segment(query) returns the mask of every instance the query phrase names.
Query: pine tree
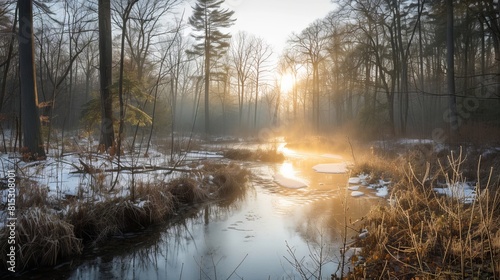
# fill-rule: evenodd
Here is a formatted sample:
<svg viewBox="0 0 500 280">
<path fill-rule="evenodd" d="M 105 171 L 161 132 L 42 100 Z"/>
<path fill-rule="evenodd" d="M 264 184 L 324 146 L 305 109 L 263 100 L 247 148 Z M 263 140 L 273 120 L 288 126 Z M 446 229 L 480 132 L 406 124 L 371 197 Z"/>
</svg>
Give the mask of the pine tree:
<svg viewBox="0 0 500 280">
<path fill-rule="evenodd" d="M 210 70 L 212 63 L 226 52 L 229 45 L 230 34 L 221 32 L 220 29 L 229 27 L 236 21 L 232 17 L 235 12 L 228 9 L 222 9 L 221 5 L 225 0 L 197 0 L 193 14 L 189 19 L 189 23 L 195 32 L 191 35 L 197 42 L 194 46 L 193 50 L 188 51 L 188 53 L 200 56 L 204 56 L 205 61 L 204 70 L 204 80 L 205 86 L 204 91 L 205 101 L 204 105 L 205 111 L 205 131 L 206 135 L 210 135 L 209 108 Z"/>
</svg>

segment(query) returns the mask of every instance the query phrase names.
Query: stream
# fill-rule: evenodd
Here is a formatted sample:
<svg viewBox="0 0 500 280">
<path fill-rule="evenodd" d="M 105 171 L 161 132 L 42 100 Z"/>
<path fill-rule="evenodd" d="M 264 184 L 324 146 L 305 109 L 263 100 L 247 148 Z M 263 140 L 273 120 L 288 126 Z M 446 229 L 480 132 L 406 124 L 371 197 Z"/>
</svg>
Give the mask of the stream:
<svg viewBox="0 0 500 280">
<path fill-rule="evenodd" d="M 113 239 L 98 248 L 86 251 L 82 257 L 49 269 L 38 269 L 35 276 L 27 274 L 32 279 L 214 279 L 303 279 L 292 263 L 299 262 L 303 270 L 315 275 L 314 280 L 321 273 L 321 279 L 330 279 L 330 275 L 337 272 L 345 228 L 344 223 L 362 218 L 374 204 L 385 203 L 385 199 L 376 196 L 374 191 L 361 187 L 365 195 L 351 198 L 351 191 L 347 190 L 349 174 L 318 173 L 312 169 L 317 164 L 342 162 L 340 156 L 300 152 L 283 148 L 286 159 L 284 163 L 272 164 L 240 162 L 252 171 L 248 192 L 245 197 L 228 205 L 219 203 L 187 209 L 167 225 L 151 228 L 146 231 Z M 277 184 L 274 179 L 277 174 L 294 177 L 306 182 L 308 186 L 304 188 L 292 189 Z M 347 228 L 347 243 L 351 242 L 353 237 L 360 233 Z M 353 228 L 358 228 L 363 224 L 357 223 Z"/>
</svg>

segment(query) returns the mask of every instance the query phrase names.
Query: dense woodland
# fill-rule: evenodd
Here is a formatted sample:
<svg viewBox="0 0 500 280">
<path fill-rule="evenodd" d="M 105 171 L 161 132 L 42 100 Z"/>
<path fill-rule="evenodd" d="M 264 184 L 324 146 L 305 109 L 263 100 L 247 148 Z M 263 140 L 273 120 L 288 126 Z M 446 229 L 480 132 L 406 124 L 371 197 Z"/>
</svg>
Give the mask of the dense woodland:
<svg viewBox="0 0 500 280">
<path fill-rule="evenodd" d="M 62 143 L 67 136 L 94 137 L 107 147 L 125 137 L 136 136 L 148 142 L 155 136 L 168 136 L 173 130 L 182 133 L 198 132 L 202 134 L 257 136 L 262 129 L 281 126 L 293 126 L 312 133 L 324 133 L 347 127 L 352 128 L 366 139 L 410 136 L 432 139 L 437 142 L 454 141 L 494 140 L 498 138 L 500 106 L 500 6 L 497 1 L 367 0 L 352 1 L 334 0 L 336 8 L 324 18 L 318 19 L 299 33 L 290 34 L 286 49 L 276 50 L 257 34 L 242 32 L 231 34 L 229 28 L 238 16 L 221 2 L 211 1 L 184 2 L 177 0 L 92 1 L 69 0 L 65 1 L 4 1 L 0 4 L 0 106 L 0 126 L 3 152 L 27 146 L 21 140 L 35 133 L 32 128 L 22 133 L 23 122 L 21 88 L 29 82 L 22 67 L 24 63 L 34 62 L 35 93 L 41 127 L 40 142 L 46 152 Z M 218 32 L 205 37 L 197 28 L 194 16 L 199 4 L 218 4 L 209 8 L 228 13 L 225 19 L 207 18 L 205 24 Z M 30 49 L 23 48 L 23 32 L 29 24 L 22 15 L 31 4 L 32 12 L 34 58 L 26 62 L 25 55 Z M 107 141 L 98 133 L 106 127 L 116 135 L 124 135 Z M 204 38 L 210 38 L 215 45 L 209 52 L 203 50 Z M 293 77 L 293 86 L 285 87 L 281 85 L 285 76 Z M 111 35 L 107 50 L 103 41 L 107 29 Z M 108 110 L 103 107 L 104 94 L 108 95 Z M 108 82 L 107 93 L 103 91 L 103 79 Z M 110 59 L 111 68 L 99 63 Z"/>
</svg>

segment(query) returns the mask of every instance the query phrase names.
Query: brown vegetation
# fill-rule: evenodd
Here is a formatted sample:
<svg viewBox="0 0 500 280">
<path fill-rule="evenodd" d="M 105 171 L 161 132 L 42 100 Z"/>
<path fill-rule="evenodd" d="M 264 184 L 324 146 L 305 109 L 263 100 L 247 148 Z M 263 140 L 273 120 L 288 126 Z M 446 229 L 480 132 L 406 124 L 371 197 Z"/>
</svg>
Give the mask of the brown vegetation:
<svg viewBox="0 0 500 280">
<path fill-rule="evenodd" d="M 224 157 L 228 159 L 234 160 L 249 161 L 274 162 L 283 162 L 285 158 L 283 154 L 279 152 L 275 149 L 259 149 L 254 151 L 246 149 L 229 149 L 224 152 Z"/>
<path fill-rule="evenodd" d="M 390 205 L 376 207 L 370 213 L 364 227 L 371 233 L 366 239 L 358 240 L 358 245 L 363 247 L 364 266 L 356 266 L 353 277 L 409 279 L 489 279 L 500 274 L 500 188 L 497 180 L 492 180 L 494 174 L 491 169 L 488 177 L 481 177 L 482 164 L 476 164 L 476 199 L 468 205 L 460 198 L 452 198 L 438 195 L 433 189 L 443 185 L 451 185 L 466 181 L 464 174 L 471 173 L 471 166 L 460 153 L 451 153 L 444 162 L 436 157 L 435 166 L 426 163 L 426 169 L 417 171 L 412 164 L 400 165 L 395 173 L 404 174 L 393 188 Z"/>
<path fill-rule="evenodd" d="M 27 209 L 20 214 L 16 222 L 16 241 L 18 253 L 17 258 L 18 267 L 15 269 L 18 271 L 28 267 L 39 266 L 54 265 L 60 260 L 73 255 L 81 253 L 83 247 L 81 240 L 75 236 L 73 225 L 61 219 L 47 209 L 35 207 Z M 10 246 L 7 241 L 10 232 L 9 228 L 5 227 L 0 230 L 0 248 L 1 254 L 0 259 L 5 266 L 8 259 L 7 255 Z"/>
<path fill-rule="evenodd" d="M 25 181 L 19 188 L 19 192 L 16 210 L 23 214 L 18 217 L 16 230 L 17 234 L 16 241 L 18 253 L 17 261 L 22 269 L 34 267 L 55 265 L 61 259 L 82 253 L 83 245 L 93 246 L 114 235 L 118 235 L 128 232 L 142 230 L 151 225 L 164 223 L 176 211 L 185 206 L 217 201 L 232 201 L 236 198 L 244 195 L 249 172 L 237 164 L 224 164 L 205 162 L 203 168 L 192 173 L 192 177 L 183 177 L 175 179 L 167 183 L 161 182 L 138 182 L 134 189 L 134 196 L 122 197 L 112 197 L 102 191 L 106 188 L 91 187 L 100 195 L 94 194 L 94 199 L 90 198 L 82 199 L 78 196 L 58 201 L 48 197 L 48 190 L 33 182 Z M 7 241 L 10 233 L 8 227 L 0 229 L 0 260 L 6 265 L 8 251 L 10 246 Z M 98 184 L 103 182 L 94 182 Z"/>
</svg>

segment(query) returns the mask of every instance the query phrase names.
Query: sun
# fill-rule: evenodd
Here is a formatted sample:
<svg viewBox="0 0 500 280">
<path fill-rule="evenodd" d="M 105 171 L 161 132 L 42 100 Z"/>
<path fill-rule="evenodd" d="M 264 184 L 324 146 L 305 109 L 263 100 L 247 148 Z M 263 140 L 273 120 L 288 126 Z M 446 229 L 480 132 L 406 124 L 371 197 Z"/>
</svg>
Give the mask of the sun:
<svg viewBox="0 0 500 280">
<path fill-rule="evenodd" d="M 280 89 L 282 93 L 288 93 L 293 89 L 295 82 L 294 76 L 288 73 L 284 73 L 286 74 L 281 75 L 280 82 Z"/>
</svg>

